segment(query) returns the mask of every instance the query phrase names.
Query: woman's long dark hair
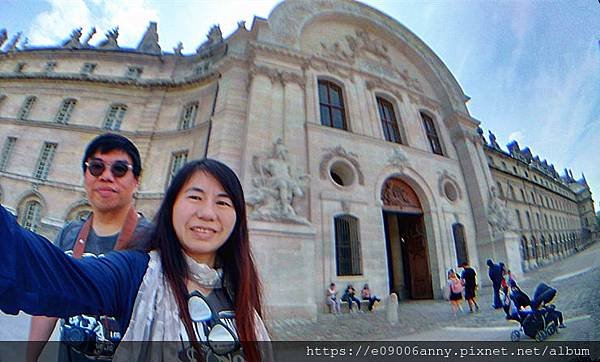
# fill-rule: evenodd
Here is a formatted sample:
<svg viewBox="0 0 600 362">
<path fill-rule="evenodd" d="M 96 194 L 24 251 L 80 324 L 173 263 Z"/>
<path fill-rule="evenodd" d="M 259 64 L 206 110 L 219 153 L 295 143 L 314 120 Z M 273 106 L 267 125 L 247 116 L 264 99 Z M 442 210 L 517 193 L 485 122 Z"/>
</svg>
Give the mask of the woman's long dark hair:
<svg viewBox="0 0 600 362">
<path fill-rule="evenodd" d="M 230 237 L 217 251 L 217 258 L 223 270 L 224 280 L 229 291 L 233 293 L 233 301 L 238 334 L 243 347 L 245 358 L 250 361 L 260 361 L 260 355 L 256 344 L 255 321 L 255 312 L 262 318 L 261 286 L 252 256 L 249 243 L 245 202 L 242 186 L 236 174 L 226 165 L 213 159 L 203 159 L 190 162 L 183 166 L 173 179 L 168 189 L 155 219 L 155 227 L 151 240 L 151 249 L 159 251 L 163 269 L 166 278 L 173 291 L 179 309 L 179 313 L 191 341 L 197 342 L 187 304 L 188 291 L 186 284 L 188 269 L 181 246 L 174 229 L 172 221 L 174 204 L 183 187 L 196 172 L 206 172 L 217 180 L 231 199 L 236 213 L 236 222 Z"/>
</svg>

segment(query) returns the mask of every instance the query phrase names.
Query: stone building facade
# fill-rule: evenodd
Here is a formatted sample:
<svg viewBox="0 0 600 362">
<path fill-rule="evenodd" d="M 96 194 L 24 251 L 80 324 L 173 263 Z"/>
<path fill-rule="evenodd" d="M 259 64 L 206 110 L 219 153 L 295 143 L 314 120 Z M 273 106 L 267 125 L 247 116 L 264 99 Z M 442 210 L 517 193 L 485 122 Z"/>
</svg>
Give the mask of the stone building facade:
<svg viewBox="0 0 600 362">
<path fill-rule="evenodd" d="M 512 213 L 513 221 L 510 229 L 518 235 L 522 266 L 525 271 L 554 261 L 583 248 L 592 241 L 592 234 L 595 230 L 594 223 L 595 219 L 590 189 L 584 176 L 579 180 L 575 180 L 571 171 L 565 169 L 562 177 L 555 169 L 553 165 L 541 160 L 538 156 L 534 156 L 529 148 L 521 150 L 516 140 L 507 145 L 508 152 L 501 149 L 494 136 L 490 131 L 489 143 L 486 143 L 485 150 L 492 176 L 495 182 L 495 190 L 504 207 Z"/>
<path fill-rule="evenodd" d="M 58 47 L 21 49 L 13 38 L 0 55 L 0 188 L 1 202 L 15 213 L 24 225 L 52 237 L 66 220 L 83 216 L 89 209 L 82 184 L 81 159 L 84 147 L 96 135 L 111 129 L 132 139 L 141 151 L 144 171 L 135 206 L 147 216 L 153 216 L 172 174 L 187 160 L 209 156 L 225 162 L 237 172 L 245 188 L 253 250 L 263 279 L 266 304 L 272 316 L 314 317 L 324 311 L 324 290 L 330 282 L 361 285 L 367 282 L 380 294 L 394 292 L 404 299 L 440 298 L 448 269 L 465 260 L 483 271 L 487 257 L 506 261 L 516 272 L 539 265 L 541 258 L 519 251 L 522 234 L 529 240 L 540 233 L 561 241 L 558 230 L 564 231 L 563 256 L 577 244 L 582 208 L 551 212 L 548 217 L 566 219 L 568 229 L 514 230 L 511 222 L 515 207 L 494 191 L 498 181 L 508 183 L 508 176 L 489 160 L 513 157 L 488 146 L 480 133 L 479 122 L 468 114 L 465 94 L 444 64 L 420 39 L 395 20 L 361 3 L 347 0 L 291 0 L 279 4 L 266 19 L 256 18 L 248 31 L 243 23 L 226 40 L 215 26 L 194 54 L 182 55 L 180 46 L 169 53 L 160 49 L 156 24 L 151 23 L 136 49 L 119 47 L 116 28 L 95 46 L 90 44 L 94 31 L 84 36 L 78 28 Z M 575 194 L 591 201 L 591 196 L 561 188 L 565 205 L 582 205 Z M 550 260 L 561 251 L 543 254 L 543 260 Z"/>
</svg>

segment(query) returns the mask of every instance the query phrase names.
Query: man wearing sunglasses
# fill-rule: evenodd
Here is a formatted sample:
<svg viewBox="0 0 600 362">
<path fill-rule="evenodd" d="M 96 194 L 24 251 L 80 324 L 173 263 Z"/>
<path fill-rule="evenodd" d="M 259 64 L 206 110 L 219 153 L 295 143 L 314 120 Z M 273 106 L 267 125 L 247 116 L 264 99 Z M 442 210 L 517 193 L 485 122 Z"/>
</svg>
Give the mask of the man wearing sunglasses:
<svg viewBox="0 0 600 362">
<path fill-rule="evenodd" d="M 73 221 L 63 227 L 54 244 L 76 257 L 104 254 L 114 249 L 126 249 L 144 246 L 144 236 L 150 227 L 150 223 L 135 211 L 133 204 L 133 196 L 139 185 L 139 178 L 142 170 L 139 152 L 134 144 L 127 138 L 117 134 L 107 133 L 94 138 L 87 146 L 82 162 L 85 190 L 93 213 L 85 220 Z M 110 358 L 111 350 L 120 338 L 114 331 L 112 326 L 118 327 L 114 319 L 97 316 L 75 316 L 61 322 L 61 344 L 59 352 L 59 361 L 86 361 Z M 27 357 L 27 361 L 36 361 L 54 329 L 57 319 L 46 317 L 32 317 Z M 96 343 L 105 339 L 107 343 Z"/>
</svg>

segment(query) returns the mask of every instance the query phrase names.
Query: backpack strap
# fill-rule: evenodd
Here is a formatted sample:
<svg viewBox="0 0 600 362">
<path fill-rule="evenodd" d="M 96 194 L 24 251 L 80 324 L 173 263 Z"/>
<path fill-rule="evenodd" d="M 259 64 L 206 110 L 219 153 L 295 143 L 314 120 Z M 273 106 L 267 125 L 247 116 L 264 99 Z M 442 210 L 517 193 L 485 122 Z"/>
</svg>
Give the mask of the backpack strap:
<svg viewBox="0 0 600 362">
<path fill-rule="evenodd" d="M 114 250 L 122 250 L 126 248 L 132 237 L 138 222 L 138 218 L 137 213 L 133 207 L 130 207 L 129 211 L 114 248 Z M 93 214 L 86 220 L 77 237 L 77 240 L 73 248 L 73 252 L 72 256 L 76 258 L 81 258 L 84 252 L 88 237 L 92 226 Z"/>
</svg>

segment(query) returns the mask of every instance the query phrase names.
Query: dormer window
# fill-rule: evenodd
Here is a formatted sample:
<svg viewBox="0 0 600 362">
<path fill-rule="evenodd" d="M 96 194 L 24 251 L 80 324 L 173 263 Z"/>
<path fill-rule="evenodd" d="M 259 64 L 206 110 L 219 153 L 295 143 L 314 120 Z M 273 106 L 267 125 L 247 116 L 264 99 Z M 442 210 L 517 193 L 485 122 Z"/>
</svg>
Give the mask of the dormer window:
<svg viewBox="0 0 600 362">
<path fill-rule="evenodd" d="M 140 67 L 135 67 L 131 66 L 133 67 L 128 67 L 125 77 L 132 79 L 138 79 L 140 78 L 143 71 L 144 70 Z"/>
<path fill-rule="evenodd" d="M 15 73 L 22 73 L 24 70 L 26 66 L 26 63 L 17 63 L 16 67 L 15 68 Z"/>
<path fill-rule="evenodd" d="M 47 62 L 44 70 L 46 73 L 50 73 L 54 72 L 57 65 L 57 63 L 55 62 Z"/>
<path fill-rule="evenodd" d="M 84 74 L 89 75 L 93 73 L 95 71 L 97 64 L 93 63 L 84 63 L 84 64 L 81 69 L 81 73 Z"/>
</svg>

